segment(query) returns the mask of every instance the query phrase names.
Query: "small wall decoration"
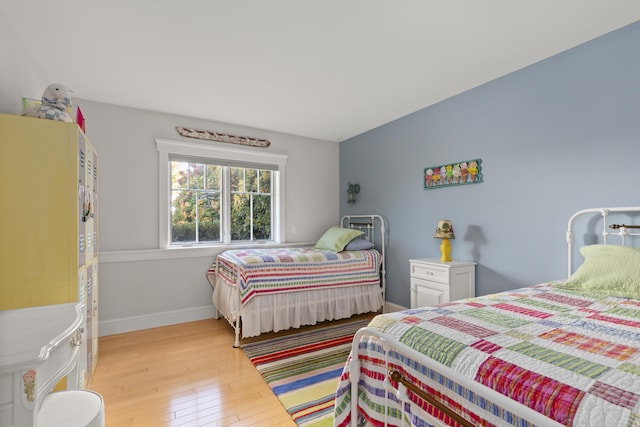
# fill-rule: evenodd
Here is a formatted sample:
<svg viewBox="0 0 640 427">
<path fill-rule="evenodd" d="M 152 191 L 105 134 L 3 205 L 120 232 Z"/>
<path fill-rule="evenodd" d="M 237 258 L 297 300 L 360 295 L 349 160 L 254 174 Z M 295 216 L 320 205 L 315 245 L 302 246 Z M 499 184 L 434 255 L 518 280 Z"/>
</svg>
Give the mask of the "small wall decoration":
<svg viewBox="0 0 640 427">
<path fill-rule="evenodd" d="M 482 182 L 482 159 L 473 159 L 436 166 L 426 167 L 423 174 L 424 189 L 433 189 L 457 185 L 473 184 Z"/>
<path fill-rule="evenodd" d="M 181 127 L 175 127 L 179 134 L 186 137 L 222 142 L 265 148 L 270 146 L 270 141 L 265 139 L 232 135 L 204 130 Z"/>
</svg>

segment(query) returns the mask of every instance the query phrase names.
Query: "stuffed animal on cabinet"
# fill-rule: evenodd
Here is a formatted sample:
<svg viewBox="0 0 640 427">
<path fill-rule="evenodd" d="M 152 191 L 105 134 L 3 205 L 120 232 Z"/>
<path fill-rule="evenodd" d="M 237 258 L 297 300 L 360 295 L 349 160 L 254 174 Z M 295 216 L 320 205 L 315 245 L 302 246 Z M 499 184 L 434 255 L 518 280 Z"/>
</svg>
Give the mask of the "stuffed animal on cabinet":
<svg viewBox="0 0 640 427">
<path fill-rule="evenodd" d="M 68 112 L 72 105 L 71 99 L 69 95 L 68 90 L 64 85 L 58 84 L 50 84 L 45 90 L 42 96 L 42 104 L 34 107 L 27 112 L 24 116 L 68 122 L 73 122 Z"/>
</svg>

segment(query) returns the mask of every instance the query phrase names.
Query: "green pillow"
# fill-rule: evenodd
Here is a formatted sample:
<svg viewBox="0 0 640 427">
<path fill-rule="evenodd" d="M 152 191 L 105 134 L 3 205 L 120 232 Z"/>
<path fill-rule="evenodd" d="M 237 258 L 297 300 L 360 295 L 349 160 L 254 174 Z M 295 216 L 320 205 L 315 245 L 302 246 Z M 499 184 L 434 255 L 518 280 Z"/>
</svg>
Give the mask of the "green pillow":
<svg viewBox="0 0 640 427">
<path fill-rule="evenodd" d="M 556 286 L 563 289 L 582 291 L 598 294 L 604 294 L 618 297 L 640 299 L 640 248 L 628 247 L 616 245 L 605 245 L 597 244 L 582 247 L 580 251 L 585 259 L 582 265 L 569 277 L 567 281 Z"/>
<path fill-rule="evenodd" d="M 333 226 L 326 231 L 316 244 L 314 248 L 336 252 L 341 252 L 350 241 L 364 233 L 363 231 L 347 228 L 342 228 L 337 226 Z"/>
</svg>

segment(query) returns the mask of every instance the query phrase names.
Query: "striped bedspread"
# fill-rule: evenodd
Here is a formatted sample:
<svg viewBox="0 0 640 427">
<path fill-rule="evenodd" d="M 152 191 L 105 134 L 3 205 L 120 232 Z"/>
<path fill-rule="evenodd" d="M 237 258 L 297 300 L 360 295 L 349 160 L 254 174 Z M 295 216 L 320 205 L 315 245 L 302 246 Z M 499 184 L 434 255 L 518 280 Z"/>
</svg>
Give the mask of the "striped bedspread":
<svg viewBox="0 0 640 427">
<path fill-rule="evenodd" d="M 380 284 L 380 274 L 381 255 L 377 250 L 345 251 L 337 253 L 318 250 L 312 247 L 300 247 L 296 248 L 273 248 L 228 250 L 218 255 L 219 269 L 218 276 L 231 285 L 235 284 L 239 275 L 241 305 L 245 305 L 256 295 L 292 292 L 317 288 Z"/>
<path fill-rule="evenodd" d="M 482 384 L 564 425 L 573 426 L 640 426 L 640 301 L 613 297 L 601 297 L 560 290 L 549 283 L 528 288 L 460 301 L 440 306 L 379 315 L 368 325 L 402 344 L 389 351 L 390 367 L 385 366 L 385 350 L 376 337 L 364 336 L 359 343 L 361 367 L 359 402 L 365 419 L 374 425 L 381 425 L 385 392 L 383 382 L 389 369 L 395 369 L 422 389 L 439 397 L 462 414 L 474 425 L 531 425 L 505 408 L 446 378 L 403 353 L 402 346 L 407 346 L 474 381 Z M 402 425 L 400 418 L 405 417 L 415 425 L 426 425 L 424 413 L 431 413 L 439 419 L 446 419 L 445 415 L 410 393 L 416 404 L 402 411 L 395 394 L 390 394 L 391 407 L 387 410 L 393 425 Z M 350 384 L 348 372 L 345 368 L 336 395 L 335 425 L 349 425 Z M 396 389 L 398 384 L 390 381 Z"/>
</svg>

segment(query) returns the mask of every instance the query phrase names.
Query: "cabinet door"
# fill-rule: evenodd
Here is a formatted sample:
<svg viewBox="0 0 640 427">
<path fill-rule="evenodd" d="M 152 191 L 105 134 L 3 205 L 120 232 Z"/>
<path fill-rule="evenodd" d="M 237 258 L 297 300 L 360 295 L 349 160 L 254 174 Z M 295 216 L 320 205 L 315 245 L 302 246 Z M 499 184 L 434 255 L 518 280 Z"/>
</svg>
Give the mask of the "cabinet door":
<svg viewBox="0 0 640 427">
<path fill-rule="evenodd" d="M 470 267 L 452 269 L 451 280 L 450 286 L 451 286 L 451 301 L 468 298 L 475 296 L 475 267 Z"/>
<path fill-rule="evenodd" d="M 449 286 L 441 283 L 414 278 L 411 278 L 411 308 L 439 305 L 449 301 Z"/>
<path fill-rule="evenodd" d="M 73 302 L 77 301 L 77 286 L 75 282 L 76 258 L 77 254 L 75 218 L 78 181 L 75 173 L 76 157 L 75 141 L 72 123 L 0 114 L 0 180 L 3 184 L 0 194 L 0 293 L 0 310 L 6 310 Z"/>
</svg>

